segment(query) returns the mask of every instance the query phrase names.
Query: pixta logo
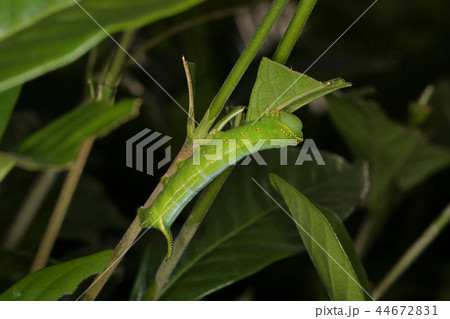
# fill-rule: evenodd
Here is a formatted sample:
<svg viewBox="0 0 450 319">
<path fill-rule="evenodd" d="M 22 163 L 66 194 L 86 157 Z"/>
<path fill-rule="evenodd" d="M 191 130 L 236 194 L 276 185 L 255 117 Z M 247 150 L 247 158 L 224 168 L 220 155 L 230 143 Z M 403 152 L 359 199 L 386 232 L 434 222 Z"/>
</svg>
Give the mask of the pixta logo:
<svg viewBox="0 0 450 319">
<path fill-rule="evenodd" d="M 155 172 L 171 161 L 171 145 L 165 146 L 163 159 L 156 162 L 155 152 L 165 145 L 172 138 L 146 128 L 141 131 L 126 141 L 126 166 L 145 173 L 154 177 Z M 193 139 L 193 165 L 196 166 L 200 165 L 202 156 L 209 162 L 222 161 L 228 165 L 234 165 L 239 161 L 237 149 L 237 140 L 233 139 L 227 139 L 226 142 L 228 146 L 225 152 L 222 139 Z M 266 142 L 276 146 L 289 145 L 288 140 L 269 139 L 271 140 L 261 139 L 255 144 L 252 144 L 250 140 L 244 139 L 238 139 L 245 147 L 244 153 L 248 154 L 239 165 L 248 165 L 254 159 L 257 165 L 267 165 L 264 159 L 258 152 Z M 316 162 L 317 166 L 326 165 L 316 145 L 312 139 L 305 139 L 302 144 L 294 165 L 303 165 L 304 162 Z M 287 147 L 284 146 L 279 149 L 280 155 L 279 160 L 279 165 L 288 165 L 288 156 Z M 214 145 L 214 152 L 210 154 L 200 150 L 200 146 Z M 292 145 L 296 144 L 296 140 L 292 140 Z"/>
<path fill-rule="evenodd" d="M 171 145 L 167 146 L 164 151 L 164 158 L 156 164 L 154 152 L 159 149 L 171 139 L 171 137 L 165 135 L 158 139 L 162 134 L 158 132 L 153 132 L 147 128 L 141 131 L 126 141 L 126 166 L 144 172 L 144 167 L 146 167 L 145 172 L 149 175 L 153 176 L 156 169 L 159 169 L 171 161 Z"/>
</svg>

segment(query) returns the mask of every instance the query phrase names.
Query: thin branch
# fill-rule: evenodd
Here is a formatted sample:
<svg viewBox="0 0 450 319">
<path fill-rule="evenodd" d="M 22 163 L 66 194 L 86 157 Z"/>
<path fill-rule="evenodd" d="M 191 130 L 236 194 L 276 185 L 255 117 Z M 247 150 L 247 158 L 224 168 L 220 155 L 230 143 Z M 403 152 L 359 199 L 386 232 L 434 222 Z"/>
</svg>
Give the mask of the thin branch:
<svg viewBox="0 0 450 319">
<path fill-rule="evenodd" d="M 228 99 L 259 50 L 267 36 L 288 2 L 288 0 L 274 0 L 265 17 L 246 48 L 242 53 L 217 94 L 211 103 L 195 132 L 195 136 L 200 137 L 205 136 L 214 123 Z"/>
<path fill-rule="evenodd" d="M 23 203 L 17 214 L 13 223 L 9 230 L 4 246 L 7 249 L 15 249 L 20 243 L 24 235 L 27 231 L 37 212 L 41 206 L 53 184 L 56 179 L 57 173 L 56 171 L 47 171 L 40 174 Z"/>
<path fill-rule="evenodd" d="M 46 266 L 50 254 L 60 230 L 67 211 L 83 170 L 90 151 L 94 141 L 94 138 L 89 138 L 83 145 L 74 163 L 71 167 L 65 181 L 62 189 L 42 240 L 37 253 L 31 267 L 30 272 L 31 273 L 41 269 Z"/>
<path fill-rule="evenodd" d="M 433 241 L 442 231 L 447 226 L 450 221 L 450 203 L 444 210 L 438 218 L 434 220 L 416 241 L 406 252 L 374 291 L 373 296 L 377 301 L 392 285 L 414 262 L 420 255 Z"/>
<path fill-rule="evenodd" d="M 120 78 L 124 65 L 125 60 L 127 57 L 126 51 L 121 49 L 117 49 L 111 62 L 110 66 L 103 82 L 98 91 L 97 100 L 100 101 L 110 101 L 112 102 L 115 96 L 115 91 L 118 85 Z M 130 47 L 135 35 L 135 30 L 126 32 L 122 35 L 121 42 L 121 47 L 126 49 Z"/>
<path fill-rule="evenodd" d="M 187 120 L 187 138 L 191 141 L 193 137 L 193 133 L 195 129 L 195 122 L 194 101 L 194 88 L 193 81 L 195 81 L 196 80 L 191 77 L 193 76 L 191 73 L 191 68 L 194 68 L 194 64 L 192 63 L 187 62 L 183 55 L 182 59 L 186 77 L 188 89 L 189 101 L 189 116 Z"/>
<path fill-rule="evenodd" d="M 62 225 L 74 193 L 77 187 L 86 162 L 95 139 L 95 137 L 89 137 L 82 145 L 75 161 L 72 165 L 67 176 L 48 224 L 46 231 L 38 249 L 37 253 L 31 267 L 30 272 L 34 272 L 42 268 L 46 265 L 51 252 Z M 97 100 L 112 103 L 114 98 L 115 91 L 122 69 L 126 56 L 123 50 L 116 50 L 104 82 L 99 88 L 97 95 Z M 135 31 L 127 31 L 122 35 L 121 44 L 123 48 L 128 48 L 131 44 Z"/>
<path fill-rule="evenodd" d="M 124 256 L 126 252 L 131 246 L 138 235 L 142 229 L 139 218 L 137 216 L 131 224 L 122 238 L 118 244 L 115 248 L 107 266 L 104 272 L 96 276 L 96 277 L 91 285 L 85 293 L 82 300 L 86 301 L 90 301 L 94 300 L 114 271 Z"/>
<path fill-rule="evenodd" d="M 303 29 L 309 16 L 313 9 L 317 1 L 318 0 L 301 0 L 295 13 L 274 55 L 273 60 L 281 64 L 285 64 Z"/>
</svg>

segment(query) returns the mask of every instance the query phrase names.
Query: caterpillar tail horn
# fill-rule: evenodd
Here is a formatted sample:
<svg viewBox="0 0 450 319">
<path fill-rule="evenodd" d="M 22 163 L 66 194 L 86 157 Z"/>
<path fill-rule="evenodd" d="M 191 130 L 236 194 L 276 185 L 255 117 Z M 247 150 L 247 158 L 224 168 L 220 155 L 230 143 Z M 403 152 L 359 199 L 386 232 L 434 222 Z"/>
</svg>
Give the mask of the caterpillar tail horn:
<svg viewBox="0 0 450 319">
<path fill-rule="evenodd" d="M 166 259 L 166 261 L 170 259 L 172 255 L 173 251 L 173 237 L 171 232 L 170 229 L 164 228 L 161 231 L 164 235 L 166 238 L 168 246 L 168 251 Z"/>
</svg>

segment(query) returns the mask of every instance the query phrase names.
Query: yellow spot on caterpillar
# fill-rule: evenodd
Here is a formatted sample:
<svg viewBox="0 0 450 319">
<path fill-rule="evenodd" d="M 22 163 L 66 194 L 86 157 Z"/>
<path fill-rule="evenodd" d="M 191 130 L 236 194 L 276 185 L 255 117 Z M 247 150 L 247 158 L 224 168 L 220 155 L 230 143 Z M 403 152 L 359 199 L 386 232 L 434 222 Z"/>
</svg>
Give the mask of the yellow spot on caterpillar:
<svg viewBox="0 0 450 319">
<path fill-rule="evenodd" d="M 260 132 L 260 128 L 257 128 L 257 132 L 259 133 Z"/>
<path fill-rule="evenodd" d="M 244 135 L 243 131 L 241 134 L 242 138 Z"/>
<path fill-rule="evenodd" d="M 227 140 L 224 140 L 225 145 L 227 142 Z"/>
</svg>

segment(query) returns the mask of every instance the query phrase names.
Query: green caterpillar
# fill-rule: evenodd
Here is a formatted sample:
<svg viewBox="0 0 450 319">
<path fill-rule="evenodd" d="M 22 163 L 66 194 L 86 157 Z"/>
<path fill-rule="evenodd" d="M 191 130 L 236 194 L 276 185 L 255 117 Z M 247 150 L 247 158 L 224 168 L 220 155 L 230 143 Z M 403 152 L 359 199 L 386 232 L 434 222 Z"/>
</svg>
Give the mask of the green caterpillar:
<svg viewBox="0 0 450 319">
<path fill-rule="evenodd" d="M 204 146 L 194 145 L 194 155 L 185 161 L 180 163 L 178 171 L 172 176 L 163 181 L 164 189 L 151 207 L 147 208 L 142 207 L 138 209 L 138 215 L 144 228 L 154 227 L 162 232 L 168 241 L 168 249 L 167 260 L 172 255 L 173 241 L 170 228 L 177 217 L 192 198 L 212 180 L 229 166 L 234 164 L 241 159 L 259 150 L 278 148 L 285 146 L 294 146 L 302 141 L 302 123 L 297 117 L 287 112 L 275 111 L 253 123 L 248 123 L 224 132 L 213 129 L 207 138 L 209 142 Z M 218 154 L 217 150 L 221 144 L 222 152 Z"/>
</svg>

